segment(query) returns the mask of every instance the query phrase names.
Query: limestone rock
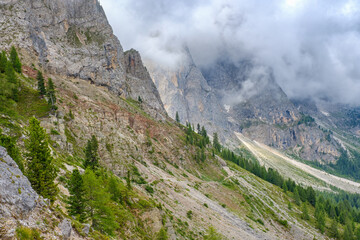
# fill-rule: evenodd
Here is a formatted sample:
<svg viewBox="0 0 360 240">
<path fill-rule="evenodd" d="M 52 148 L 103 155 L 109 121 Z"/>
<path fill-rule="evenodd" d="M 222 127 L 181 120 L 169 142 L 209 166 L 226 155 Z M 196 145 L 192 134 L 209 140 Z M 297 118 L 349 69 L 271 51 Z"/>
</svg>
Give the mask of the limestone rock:
<svg viewBox="0 0 360 240">
<path fill-rule="evenodd" d="M 119 41 L 114 34 L 103 9 L 98 0 L 50 0 L 14 0 L 10 1 L 0 0 L 0 49 L 9 49 L 12 44 L 21 49 L 22 61 L 29 65 L 34 63 L 49 72 L 90 81 L 95 84 L 105 86 L 114 92 L 125 97 L 136 97 L 141 96 L 157 109 L 163 110 L 162 104 L 157 91 L 152 85 L 151 79 L 147 75 L 146 69 L 142 67 L 140 55 L 135 56 L 134 74 L 127 74 L 123 49 Z M 34 62 L 34 55 L 38 61 Z"/>
<path fill-rule="evenodd" d="M 194 62 L 188 49 L 184 49 L 183 53 L 183 57 L 181 61 L 175 69 L 168 67 L 161 66 L 147 59 L 144 61 L 159 92 L 165 108 L 168 114 L 174 119 L 177 111 L 179 115 L 181 123 L 191 122 L 195 127 L 198 123 L 206 128 L 210 136 L 217 131 L 222 142 L 229 141 L 237 141 L 230 130 L 230 124 L 227 119 L 227 113 L 221 105 L 212 89 L 208 84 L 201 72 Z"/>
<path fill-rule="evenodd" d="M 64 219 L 59 225 L 60 231 L 61 229 L 61 233 L 63 237 L 63 239 L 65 239 L 66 240 L 70 238 L 72 230 L 72 226 L 70 220 L 68 219 Z"/>
<path fill-rule="evenodd" d="M 15 216 L 20 217 L 25 216 L 37 206 L 40 201 L 39 196 L 32 188 L 30 183 L 18 167 L 14 160 L 7 154 L 6 149 L 0 146 L 0 192 L 1 190 L 0 199 L 0 218 L 14 217 Z"/>
<path fill-rule="evenodd" d="M 87 236 L 89 234 L 90 228 L 90 224 L 84 224 L 84 228 L 82 229 L 83 233 Z"/>
</svg>

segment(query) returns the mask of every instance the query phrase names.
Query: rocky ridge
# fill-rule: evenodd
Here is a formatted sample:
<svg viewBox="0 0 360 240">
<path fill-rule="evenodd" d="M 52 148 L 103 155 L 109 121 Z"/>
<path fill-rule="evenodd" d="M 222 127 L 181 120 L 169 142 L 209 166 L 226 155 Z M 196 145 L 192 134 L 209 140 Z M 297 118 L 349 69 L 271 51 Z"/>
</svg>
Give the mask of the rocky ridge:
<svg viewBox="0 0 360 240">
<path fill-rule="evenodd" d="M 85 0 L 74 1 L 70 0 L 60 0 L 50 1 L 34 0 L 16 1 L 0 0 L 0 7 L 0 34 L 0 49 L 9 49 L 10 45 L 15 45 L 25 51 L 24 56 L 34 56 L 38 58 L 39 67 L 51 73 L 59 73 L 76 78 L 88 80 L 98 85 L 105 86 L 114 92 L 125 97 L 141 96 L 148 105 L 160 111 L 164 110 L 157 91 L 150 79 L 146 77 L 134 81 L 126 66 L 128 60 L 119 41 L 113 33 L 112 29 L 98 0 L 91 1 Z M 142 76 L 146 76 L 146 69 L 141 68 L 141 58 L 137 54 L 136 59 L 137 75 L 143 70 Z"/>
</svg>

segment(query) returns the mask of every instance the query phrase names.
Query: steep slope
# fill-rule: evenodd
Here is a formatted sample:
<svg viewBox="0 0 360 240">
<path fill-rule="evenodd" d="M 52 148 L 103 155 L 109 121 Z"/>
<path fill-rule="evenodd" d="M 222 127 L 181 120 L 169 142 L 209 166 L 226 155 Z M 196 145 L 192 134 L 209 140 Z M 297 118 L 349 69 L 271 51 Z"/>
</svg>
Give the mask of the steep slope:
<svg viewBox="0 0 360 240">
<path fill-rule="evenodd" d="M 340 155 L 339 151 L 340 145 L 332 138 L 327 138 L 326 133 L 319 129 L 317 124 L 311 118 L 300 113 L 276 82 L 270 69 L 247 60 L 244 60 L 237 63 L 233 63 L 228 60 L 223 61 L 218 61 L 215 65 L 201 70 L 210 86 L 216 90 L 220 102 L 228 109 L 228 113 L 231 117 L 235 131 L 240 131 L 248 137 L 278 149 L 287 150 L 298 155 L 303 159 L 325 163 L 335 162 Z"/>
<path fill-rule="evenodd" d="M 126 64 L 129 56 L 125 56 L 121 44 L 115 36 L 102 8 L 97 0 L 93 1 L 81 0 L 77 1 L 67 0 L 44 1 L 40 0 L 10 1 L 1 0 L 0 5 L 0 20 L 1 24 L 0 31 L 0 48 L 9 50 L 10 44 L 19 46 L 24 51 L 24 56 L 36 56 L 40 67 L 52 73 L 60 73 L 90 81 L 98 85 L 106 86 L 112 91 L 126 97 L 141 96 L 144 102 L 157 109 L 163 110 L 162 104 L 157 92 L 148 76 L 135 81 L 132 75 L 127 76 L 128 68 Z M 137 65 L 141 65 L 141 60 L 138 56 Z M 142 86 L 151 86 L 146 89 Z"/>
<path fill-rule="evenodd" d="M 188 49 L 184 48 L 183 55 L 181 62 L 179 62 L 175 68 L 163 66 L 149 60 L 144 60 L 146 65 L 163 101 L 165 108 L 169 115 L 175 119 L 176 112 L 178 112 L 181 123 L 191 122 L 195 127 L 198 123 L 206 128 L 211 136 L 215 131 L 219 134 L 222 141 L 229 144 L 238 141 L 230 130 L 231 125 L 228 121 L 228 116 L 225 110 L 221 105 L 217 98 L 213 89 L 209 86 L 198 67 L 196 66 Z"/>
</svg>

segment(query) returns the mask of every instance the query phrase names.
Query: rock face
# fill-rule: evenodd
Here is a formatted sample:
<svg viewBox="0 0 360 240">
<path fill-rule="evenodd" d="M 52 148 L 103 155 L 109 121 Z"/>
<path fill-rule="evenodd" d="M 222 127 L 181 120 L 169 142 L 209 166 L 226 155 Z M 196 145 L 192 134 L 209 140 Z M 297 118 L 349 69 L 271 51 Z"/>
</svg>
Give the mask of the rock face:
<svg viewBox="0 0 360 240">
<path fill-rule="evenodd" d="M 208 84 L 201 72 L 194 62 L 188 49 L 184 49 L 182 60 L 175 69 L 166 67 L 160 66 L 148 60 L 144 61 L 159 92 L 165 108 L 168 114 L 175 119 L 176 112 L 178 112 L 181 123 L 191 122 L 195 127 L 198 123 L 206 128 L 211 136 L 213 132 L 218 132 L 220 137 L 224 141 L 236 141 L 234 136 L 230 129 L 230 124 L 227 118 L 227 113 L 221 105 L 213 90 Z"/>
<path fill-rule="evenodd" d="M 140 95 L 145 99 L 149 99 L 155 107 L 161 108 L 162 104 L 155 88 L 151 88 L 144 92 L 142 86 L 152 85 L 150 79 L 145 77 L 135 81 L 127 82 L 127 79 L 132 79 L 133 75 L 127 76 L 127 70 L 125 66 L 125 56 L 120 42 L 114 35 L 111 27 L 108 22 L 103 9 L 97 0 L 16 0 L 0 0 L 0 48 L 7 49 L 12 45 L 18 46 L 31 56 L 37 56 L 40 67 L 52 73 L 62 74 L 90 81 L 98 85 L 106 86 L 112 91 L 124 96 L 136 96 Z M 141 60 L 138 56 L 139 64 Z"/>
<path fill-rule="evenodd" d="M 338 143 L 319 128 L 315 122 L 305 123 L 301 120 L 305 117 L 294 105 L 276 82 L 270 69 L 247 60 L 234 63 L 224 60 L 218 62 L 212 66 L 201 70 L 204 76 L 211 87 L 215 90 L 220 102 L 224 105 L 231 117 L 234 130 L 242 132 L 245 136 L 279 149 L 288 150 L 299 155 L 302 158 L 308 160 L 316 160 L 325 163 L 334 162 L 339 155 L 338 148 L 340 147 Z"/>
<path fill-rule="evenodd" d="M 40 202 L 38 194 L 33 190 L 29 181 L 23 174 L 13 159 L 7 154 L 6 149 L 0 146 L 0 187 L 1 191 L 0 196 L 0 220 L 3 218 L 14 217 L 18 217 L 20 218 L 25 216 L 37 206 Z"/>
<path fill-rule="evenodd" d="M 165 110 L 158 92 L 157 89 L 152 80 L 149 73 L 143 64 L 140 55 L 136 50 L 132 49 L 125 52 L 125 62 L 127 77 L 127 83 L 132 87 L 128 88 L 129 90 L 129 96 L 134 99 L 138 99 L 140 97 L 143 101 L 151 106 L 160 112 L 165 113 Z"/>
</svg>

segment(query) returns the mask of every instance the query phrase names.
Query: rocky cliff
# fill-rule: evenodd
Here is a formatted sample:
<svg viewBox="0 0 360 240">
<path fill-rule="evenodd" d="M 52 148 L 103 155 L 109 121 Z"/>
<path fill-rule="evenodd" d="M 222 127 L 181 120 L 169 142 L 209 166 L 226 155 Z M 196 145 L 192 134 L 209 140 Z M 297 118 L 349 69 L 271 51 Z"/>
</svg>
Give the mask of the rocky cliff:
<svg viewBox="0 0 360 240">
<path fill-rule="evenodd" d="M 0 49 L 8 49 L 12 44 L 22 48 L 23 57 L 25 61 L 33 56 L 37 57 L 40 68 L 52 73 L 59 73 L 76 78 L 88 80 L 98 85 L 106 86 L 114 92 L 125 97 L 140 97 L 152 107 L 163 110 L 161 101 L 155 88 L 151 87 L 152 82 L 149 77 L 141 77 L 135 82 L 132 75 L 128 73 L 126 64 L 129 56 L 125 56 L 120 42 L 114 35 L 111 27 L 108 22 L 103 9 L 98 1 L 80 0 L 76 1 L 70 0 L 17 0 L 0 0 L 0 7 L 0 34 Z M 141 58 L 137 55 L 137 65 L 141 66 Z M 147 69 L 141 68 L 146 73 Z M 142 86 L 150 86 L 148 89 Z"/>
<path fill-rule="evenodd" d="M 227 120 L 228 115 L 216 96 L 214 91 L 208 84 L 199 68 L 196 66 L 188 49 L 184 48 L 183 57 L 180 63 L 174 68 L 159 65 L 149 60 L 144 61 L 159 92 L 165 108 L 169 115 L 175 119 L 176 112 L 178 112 L 181 123 L 191 122 L 195 127 L 198 123 L 206 128 L 212 137 L 213 132 L 218 133 L 223 142 L 236 142 L 236 139 L 231 130 L 231 123 Z"/>
<path fill-rule="evenodd" d="M 271 69 L 248 60 L 244 60 L 234 63 L 228 60 L 222 60 L 209 67 L 201 69 L 210 87 L 216 90 L 216 94 L 221 102 L 227 110 L 232 120 L 234 130 L 241 132 L 246 136 L 254 140 L 264 143 L 269 146 L 295 153 L 303 159 L 325 163 L 334 162 L 340 155 L 338 149 L 340 145 L 318 126 L 312 118 L 301 113 L 294 105 L 276 82 L 272 73 Z"/>
</svg>

